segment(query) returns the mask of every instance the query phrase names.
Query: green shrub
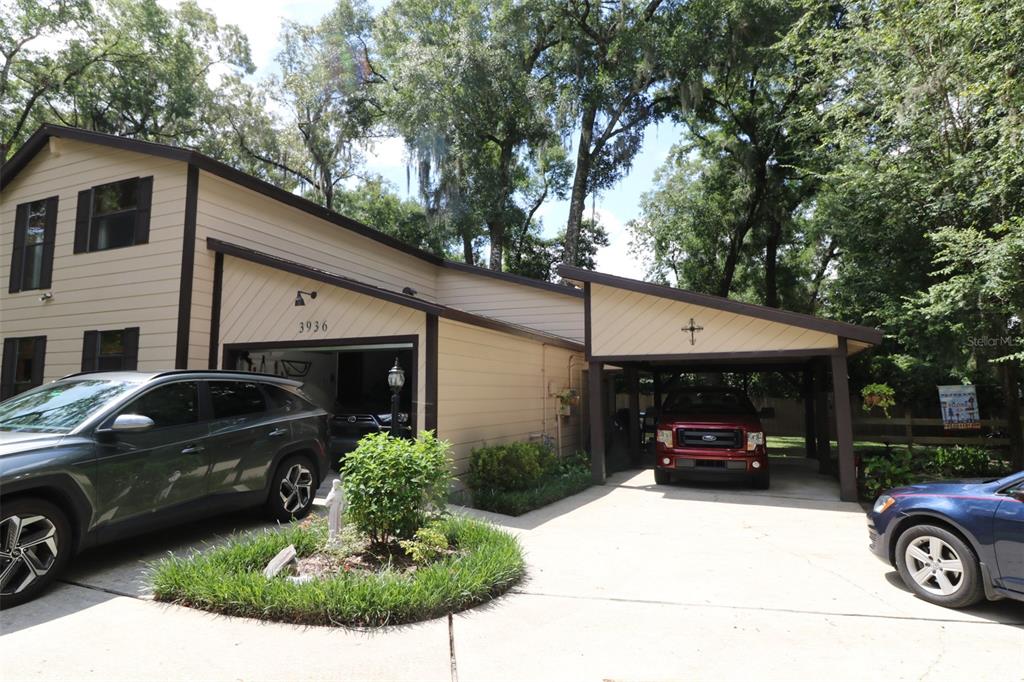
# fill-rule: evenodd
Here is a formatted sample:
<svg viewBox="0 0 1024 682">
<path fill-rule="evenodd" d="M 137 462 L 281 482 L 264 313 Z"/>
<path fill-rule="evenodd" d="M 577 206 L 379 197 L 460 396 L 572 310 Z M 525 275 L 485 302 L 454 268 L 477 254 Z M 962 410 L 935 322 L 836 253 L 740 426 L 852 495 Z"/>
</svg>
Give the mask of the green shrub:
<svg viewBox="0 0 1024 682">
<path fill-rule="evenodd" d="M 945 477 L 957 476 L 962 477 L 985 476 L 991 473 L 990 452 L 984 448 L 958 445 L 949 448 L 941 447 L 936 449 L 934 457 L 934 467 Z"/>
<path fill-rule="evenodd" d="M 477 508 L 498 513 L 517 516 L 549 504 L 587 489 L 592 483 L 589 467 L 585 470 L 573 469 L 554 475 L 550 475 L 535 486 L 526 490 L 507 491 L 488 489 L 473 492 L 473 503 Z"/>
<path fill-rule="evenodd" d="M 909 484 L 914 481 L 914 471 L 912 455 L 906 450 L 895 450 L 890 454 L 883 454 L 867 457 L 863 460 L 863 484 L 865 496 L 869 499 L 873 499 L 884 490 Z"/>
<path fill-rule="evenodd" d="M 349 520 L 374 543 L 385 543 L 395 539 L 409 539 L 422 526 L 431 507 L 442 507 L 451 481 L 448 454 L 448 443 L 436 439 L 432 432 L 423 432 L 414 440 L 395 438 L 384 432 L 363 437 L 354 451 L 348 454 L 342 467 L 343 483 Z"/>
<path fill-rule="evenodd" d="M 473 490 L 512 491 L 523 491 L 535 486 L 557 467 L 557 460 L 551 448 L 540 443 L 522 442 L 515 442 L 506 444 L 477 448 L 472 451 L 467 485 Z"/>
<path fill-rule="evenodd" d="M 417 530 L 412 539 L 400 541 L 400 545 L 415 563 L 422 565 L 434 561 L 448 551 L 449 547 L 448 539 L 440 526 L 436 524 L 431 524 Z"/>
</svg>

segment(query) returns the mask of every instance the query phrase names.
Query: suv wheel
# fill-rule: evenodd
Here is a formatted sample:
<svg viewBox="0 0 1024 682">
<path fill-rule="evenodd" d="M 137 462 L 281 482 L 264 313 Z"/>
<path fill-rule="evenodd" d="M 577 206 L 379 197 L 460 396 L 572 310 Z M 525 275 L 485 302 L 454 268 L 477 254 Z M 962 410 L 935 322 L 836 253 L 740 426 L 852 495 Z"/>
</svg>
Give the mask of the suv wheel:
<svg viewBox="0 0 1024 682">
<path fill-rule="evenodd" d="M 280 522 L 303 518 L 311 511 L 316 490 L 316 482 L 315 469 L 310 459 L 304 455 L 293 455 L 284 459 L 279 465 L 271 482 L 270 494 L 267 503 L 267 511 L 271 518 Z"/>
<path fill-rule="evenodd" d="M 978 561 L 972 549 L 956 535 L 942 527 L 927 525 L 918 525 L 907 530 L 898 537 L 895 555 L 898 570 L 904 583 L 923 599 L 932 603 L 953 608 L 966 607 L 981 601 L 984 595 Z"/>
<path fill-rule="evenodd" d="M 59 508 L 43 499 L 33 498 L 23 498 L 4 502 L 0 522 L 0 608 L 8 608 L 34 599 L 56 579 L 70 560 L 72 548 L 72 536 L 70 524 L 66 516 Z"/>
</svg>

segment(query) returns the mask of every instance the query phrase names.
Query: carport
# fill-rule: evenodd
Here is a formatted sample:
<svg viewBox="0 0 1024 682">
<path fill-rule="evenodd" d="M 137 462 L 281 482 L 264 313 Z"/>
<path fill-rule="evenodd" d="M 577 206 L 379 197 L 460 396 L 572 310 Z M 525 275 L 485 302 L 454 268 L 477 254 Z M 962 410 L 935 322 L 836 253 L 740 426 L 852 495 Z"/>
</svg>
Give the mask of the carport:
<svg viewBox="0 0 1024 682">
<path fill-rule="evenodd" d="M 880 330 L 728 299 L 562 265 L 558 273 L 565 279 L 582 285 L 585 296 L 585 351 L 588 364 L 588 418 L 592 472 L 595 483 L 606 482 L 606 458 L 607 394 L 604 383 L 605 368 L 623 369 L 629 393 L 629 448 L 640 448 L 639 371 L 652 372 L 655 386 L 655 403 L 659 402 L 659 377 L 666 372 L 747 372 L 777 370 L 799 371 L 803 373 L 807 454 L 816 456 L 824 472 L 831 466 L 827 394 L 832 393 L 841 500 L 855 501 L 857 496 L 847 358 L 882 341 Z"/>
</svg>

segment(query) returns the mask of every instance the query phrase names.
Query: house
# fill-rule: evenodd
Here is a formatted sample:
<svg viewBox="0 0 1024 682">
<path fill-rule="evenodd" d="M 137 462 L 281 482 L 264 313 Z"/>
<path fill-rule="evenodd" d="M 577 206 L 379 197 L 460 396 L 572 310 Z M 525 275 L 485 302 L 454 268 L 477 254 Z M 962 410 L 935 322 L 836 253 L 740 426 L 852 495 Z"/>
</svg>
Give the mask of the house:
<svg viewBox="0 0 1024 682">
<path fill-rule="evenodd" d="M 3 398 L 73 372 L 115 369 L 225 368 L 275 372 L 304 380 L 311 395 L 326 407 L 375 397 L 396 357 L 410 376 L 402 402 L 414 429 L 433 429 L 452 444 L 456 472 L 465 472 L 471 450 L 485 443 L 550 438 L 563 453 L 592 446 L 595 480 L 603 480 L 607 417 L 616 407 L 606 399 L 609 371 L 624 368 L 633 387 L 637 373 L 669 368 L 786 361 L 820 377 L 814 368 L 829 361 L 834 377 L 844 498 L 851 483 L 852 453 L 845 379 L 846 357 L 881 340 L 875 330 L 569 268 L 561 274 L 580 287 L 558 285 L 444 260 L 191 150 L 48 124 L 36 132 L 0 170 L 0 280 L 9 282 L 0 294 L 0 335 L 4 340 L 0 388 Z M 571 390 L 588 396 L 562 416 L 558 395 Z M 695 319 L 704 327 L 699 338 L 679 331 Z M 633 428 L 640 422 L 635 400 L 629 399 Z"/>
</svg>

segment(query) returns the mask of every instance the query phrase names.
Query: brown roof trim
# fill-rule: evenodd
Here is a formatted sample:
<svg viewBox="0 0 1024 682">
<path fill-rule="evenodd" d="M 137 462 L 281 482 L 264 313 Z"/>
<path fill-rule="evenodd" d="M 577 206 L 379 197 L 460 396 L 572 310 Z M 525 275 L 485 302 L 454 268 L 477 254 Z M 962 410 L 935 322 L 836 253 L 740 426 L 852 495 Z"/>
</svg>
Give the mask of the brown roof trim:
<svg viewBox="0 0 1024 682">
<path fill-rule="evenodd" d="M 824 332 L 874 345 L 882 343 L 882 331 L 872 328 L 764 306 L 746 303 L 708 294 L 703 294 L 565 265 L 559 265 L 558 270 L 559 275 L 570 280 L 593 283 L 744 315 L 812 330 Z"/>
<path fill-rule="evenodd" d="M 269 254 L 214 238 L 207 237 L 207 248 L 213 251 L 263 265 L 400 305 L 418 310 L 444 318 L 531 339 L 537 341 L 574 350 L 583 351 L 582 345 L 565 338 L 548 334 L 520 326 L 433 303 L 411 296 L 395 292 Z"/>
<path fill-rule="evenodd" d="M 574 288 L 513 274 L 447 260 L 429 252 L 421 250 L 362 223 L 328 209 L 316 203 L 247 174 L 201 153 L 190 149 L 58 125 L 43 124 L 0 169 L 0 188 L 5 187 L 31 160 L 44 147 L 51 136 L 62 137 L 99 145 L 186 162 L 196 167 L 382 244 L 438 266 L 576 297 L 582 297 L 582 292 Z"/>
</svg>

